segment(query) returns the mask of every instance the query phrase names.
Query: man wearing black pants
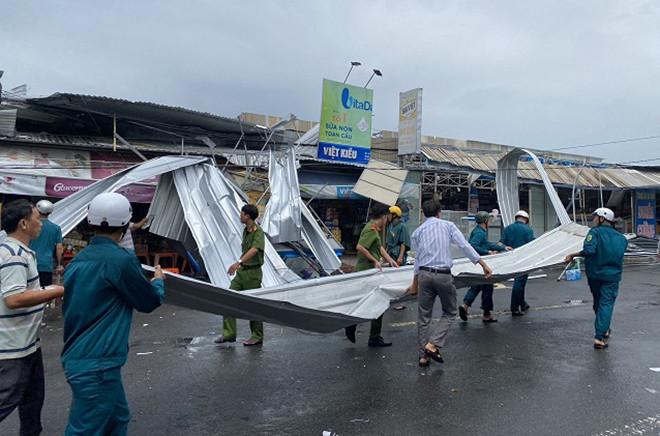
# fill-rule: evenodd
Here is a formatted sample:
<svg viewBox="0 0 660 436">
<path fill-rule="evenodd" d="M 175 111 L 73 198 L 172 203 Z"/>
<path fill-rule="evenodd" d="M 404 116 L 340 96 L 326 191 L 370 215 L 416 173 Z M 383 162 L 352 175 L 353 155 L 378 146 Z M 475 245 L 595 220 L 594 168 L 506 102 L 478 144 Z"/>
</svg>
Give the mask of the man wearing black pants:
<svg viewBox="0 0 660 436">
<path fill-rule="evenodd" d="M 40 283 L 43 286 L 50 286 L 53 282 L 53 256 L 55 256 L 56 262 L 55 274 L 62 274 L 64 269 L 62 265 L 63 247 L 62 233 L 60 227 L 48 219 L 49 215 L 53 212 L 54 204 L 47 200 L 40 200 L 36 206 L 39 213 L 42 225 L 40 233 L 38 237 L 30 242 L 30 248 L 36 253 L 37 265 L 39 273 Z"/>
<path fill-rule="evenodd" d="M 1 223 L 8 236 L 5 240 L 0 242 L 0 423 L 18 407 L 20 422 L 20 435 L 38 435 L 42 431 L 40 415 L 44 399 L 44 370 L 39 338 L 39 329 L 42 319 L 44 303 L 63 295 L 63 289 L 60 285 L 44 288 L 40 285 L 35 254 L 28 246 L 29 242 L 37 236 L 41 229 L 41 222 L 36 207 L 26 200 L 18 200 L 3 206 Z"/>
</svg>

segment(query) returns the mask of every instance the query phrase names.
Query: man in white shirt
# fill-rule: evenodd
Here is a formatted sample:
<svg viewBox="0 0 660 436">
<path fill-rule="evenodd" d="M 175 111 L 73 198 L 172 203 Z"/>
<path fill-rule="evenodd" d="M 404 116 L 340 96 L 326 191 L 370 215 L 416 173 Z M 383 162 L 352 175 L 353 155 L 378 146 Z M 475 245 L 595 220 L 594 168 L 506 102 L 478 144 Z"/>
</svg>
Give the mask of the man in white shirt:
<svg viewBox="0 0 660 436">
<path fill-rule="evenodd" d="M 40 285 L 35 253 L 29 247 L 29 242 L 39 236 L 42 224 L 39 213 L 35 206 L 26 200 L 17 200 L 3 206 L 1 220 L 2 228 L 9 235 L 0 245 L 0 423 L 18 407 L 20 418 L 20 435 L 39 435 L 42 430 L 40 416 L 44 398 L 44 372 L 38 332 L 43 316 L 44 304 L 51 300 L 63 296 L 63 286 L 50 286 L 44 289 Z"/>
<path fill-rule="evenodd" d="M 444 362 L 439 350 L 443 347 L 450 327 L 457 315 L 457 303 L 456 290 L 451 273 L 453 262 L 449 247 L 452 243 L 460 247 L 468 258 L 475 264 L 480 263 L 486 279 L 492 275 L 492 271 L 471 246 L 453 222 L 440 219 L 441 206 L 434 200 L 425 201 L 422 208 L 426 221 L 412 233 L 412 247 L 415 253 L 415 266 L 414 279 L 409 292 L 418 295 L 418 337 L 420 349 L 419 365 L 423 367 L 430 365 L 430 359 L 440 363 Z M 435 330 L 430 334 L 430 326 L 436 297 L 440 298 L 443 313 Z"/>
<path fill-rule="evenodd" d="M 119 242 L 119 246 L 133 252 L 135 251 L 134 241 L 133 238 L 132 233 L 144 227 L 147 222 L 149 217 L 145 216 L 143 219 L 137 222 L 130 222 L 127 230 L 124 234 L 123 238 Z"/>
</svg>

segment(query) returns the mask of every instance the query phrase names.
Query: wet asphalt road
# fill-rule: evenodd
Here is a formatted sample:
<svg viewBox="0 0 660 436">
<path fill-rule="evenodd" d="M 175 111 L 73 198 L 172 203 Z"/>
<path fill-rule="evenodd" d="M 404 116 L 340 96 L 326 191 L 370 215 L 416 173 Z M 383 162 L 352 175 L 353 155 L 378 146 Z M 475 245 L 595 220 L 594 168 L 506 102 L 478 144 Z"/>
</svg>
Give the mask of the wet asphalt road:
<svg viewBox="0 0 660 436">
<path fill-rule="evenodd" d="M 507 313 L 499 314 L 500 323 L 487 325 L 472 317 L 468 323 L 456 322 L 444 352 L 446 363 L 418 369 L 416 355 L 415 301 L 407 302 L 407 310 L 386 313 L 384 336 L 395 344 L 389 349 L 369 349 L 366 345 L 367 325 L 359 327 L 358 345 L 348 343 L 341 332 L 321 335 L 268 325 L 265 345 L 261 348 L 244 348 L 240 343 L 217 347 L 212 341 L 220 322 L 220 317 L 165 305 L 152 314 L 135 316 L 129 362 L 122 371 L 133 418 L 128 433 L 135 435 L 320 435 L 327 429 L 342 435 L 410 435 L 414 434 L 453 435 L 660 435 L 660 373 L 649 370 L 660 366 L 660 276 L 656 266 L 628 268 L 617 302 L 610 349 L 598 352 L 592 348 L 593 316 L 589 302 L 574 304 L 568 300 L 591 300 L 585 281 L 557 283 L 552 277 L 528 282 L 527 299 L 534 309 L 526 317 L 512 319 Z M 46 368 L 47 395 L 43 413 L 45 435 L 63 434 L 71 394 L 59 363 L 62 320 L 52 320 L 42 330 Z M 495 290 L 495 310 L 509 309 L 510 284 Z M 18 434 L 15 414 L 0 425 L 0 435 Z M 241 340 L 250 333 L 246 322 L 238 321 Z"/>
</svg>

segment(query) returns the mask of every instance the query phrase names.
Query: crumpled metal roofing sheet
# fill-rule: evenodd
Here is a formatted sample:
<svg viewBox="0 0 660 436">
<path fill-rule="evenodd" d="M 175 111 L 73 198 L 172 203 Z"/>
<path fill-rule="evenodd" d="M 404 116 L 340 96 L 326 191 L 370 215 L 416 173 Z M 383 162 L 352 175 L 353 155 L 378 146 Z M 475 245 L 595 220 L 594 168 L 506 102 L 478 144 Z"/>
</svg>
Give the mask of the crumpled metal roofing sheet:
<svg viewBox="0 0 660 436">
<path fill-rule="evenodd" d="M 195 165 L 174 171 L 173 177 L 188 226 L 196 242 L 212 283 L 216 285 L 228 288 L 231 280 L 227 273 L 228 268 L 241 256 L 241 243 L 244 226 L 240 221 L 240 209 L 245 203 L 218 169 L 210 165 Z M 302 280 L 287 267 L 270 242 L 266 239 L 265 243 L 262 287 L 271 286 Z"/>
<path fill-rule="evenodd" d="M 284 155 L 270 152 L 269 177 L 270 198 L 267 204 L 263 218 L 261 222 L 263 230 L 268 234 L 272 242 L 279 243 L 297 241 L 301 240 L 302 223 L 301 214 L 301 199 L 297 173 L 295 151 L 291 146 Z"/>
<path fill-rule="evenodd" d="M 388 309 L 392 299 L 402 296 L 412 280 L 414 270 L 412 266 L 395 269 L 371 270 L 339 276 L 332 276 L 236 293 L 211 284 L 168 273 L 166 289 L 166 302 L 201 311 L 262 321 L 318 332 L 330 332 L 352 324 L 376 318 Z M 578 251 L 588 230 L 585 226 L 571 223 L 552 230 L 528 244 L 513 251 L 484 257 L 494 272 L 492 279 L 484 280 L 480 267 L 465 259 L 455 261 L 452 272 L 457 288 L 479 284 L 499 282 L 544 268 L 561 265 L 566 254 Z"/>
<path fill-rule="evenodd" d="M 167 173 L 172 173 L 186 221 L 200 250 L 204 247 L 206 251 L 201 253 L 212 281 L 228 288 L 230 280 L 226 273 L 229 266 L 237 260 L 240 255 L 242 228 L 239 217 L 239 211 L 244 202 L 231 183 L 227 181 L 219 170 L 208 164 L 202 165 L 209 158 L 173 156 L 165 156 L 142 163 L 101 180 L 70 196 L 56 203 L 50 219 L 61 227 L 63 234 L 67 234 L 86 216 L 88 205 L 94 197 L 103 192 L 113 192 L 127 185 Z M 301 280 L 295 273 L 288 269 L 268 240 L 266 242 L 263 286 L 269 286 Z M 227 239 L 229 246 L 221 245 L 213 247 L 218 238 Z M 164 224 L 156 221 L 159 231 L 171 235 L 173 230 L 161 230 Z M 209 226 L 214 228 L 212 233 L 207 230 Z M 209 213 L 212 209 L 216 214 Z"/>
<path fill-rule="evenodd" d="M 87 207 L 93 198 L 104 192 L 114 192 L 125 186 L 158 176 L 158 175 L 184 167 L 198 164 L 209 159 L 200 157 L 164 156 L 144 162 L 116 173 L 106 178 L 102 179 L 71 195 L 55 203 L 53 212 L 50 216 L 50 220 L 61 226 L 63 236 L 68 233 L 87 216 Z"/>
<path fill-rule="evenodd" d="M 305 203 L 301 201 L 302 229 L 302 238 L 317 260 L 328 274 L 332 273 L 341 267 L 341 261 L 337 256 L 326 235 L 317 223 L 315 218 L 311 211 Z"/>
<path fill-rule="evenodd" d="M 518 168 L 520 157 L 526 154 L 531 157 L 532 161 L 536 168 L 542 179 L 547 193 L 552 203 L 558 218 L 561 224 L 569 224 L 571 220 L 559 197 L 541 163 L 535 154 L 528 150 L 522 149 L 514 149 L 497 162 L 496 182 L 497 196 L 503 223 L 506 227 L 515 221 L 515 214 L 519 208 L 519 193 Z"/>
<path fill-rule="evenodd" d="M 262 222 L 262 226 L 273 242 L 280 242 L 303 241 L 326 272 L 329 274 L 335 271 L 341 266 L 341 262 L 336 255 L 325 234 L 316 221 L 315 217 L 300 197 L 300 190 L 297 173 L 296 152 L 293 148 L 289 148 L 283 158 L 275 158 L 271 152 L 269 179 L 271 194 Z"/>
<path fill-rule="evenodd" d="M 236 239 L 241 226 L 237 219 L 241 198 L 215 167 L 178 156 L 172 160 L 155 160 L 144 163 L 118 176 L 112 176 L 69 197 L 67 205 L 59 207 L 53 221 L 63 226 L 65 233 L 72 228 L 73 219 L 81 220 L 85 215 L 88 203 L 96 194 L 120 187 L 122 183 L 130 183 L 166 172 L 171 171 L 188 225 L 199 247 L 214 284 L 170 274 L 166 286 L 166 301 L 193 309 L 243 318 L 265 321 L 313 331 L 326 332 L 380 316 L 389 306 L 391 299 L 402 295 L 412 280 L 413 267 L 367 271 L 339 276 L 331 276 L 306 281 L 298 280 L 291 283 L 271 285 L 282 277 L 277 262 L 279 258 L 270 245 L 266 246 L 267 267 L 270 283 L 264 288 L 237 293 L 226 289 L 228 280 L 225 273 L 229 259 L 234 260 L 240 243 Z M 565 255 L 578 250 L 589 228 L 569 222 L 514 251 L 486 257 L 494 272 L 493 277 L 485 281 L 479 267 L 462 258 L 456 261 L 452 270 L 458 287 L 488 282 L 497 282 L 543 268 L 561 264 Z M 229 246 L 229 254 L 221 252 Z M 219 244 L 218 238 L 228 238 Z"/>
</svg>

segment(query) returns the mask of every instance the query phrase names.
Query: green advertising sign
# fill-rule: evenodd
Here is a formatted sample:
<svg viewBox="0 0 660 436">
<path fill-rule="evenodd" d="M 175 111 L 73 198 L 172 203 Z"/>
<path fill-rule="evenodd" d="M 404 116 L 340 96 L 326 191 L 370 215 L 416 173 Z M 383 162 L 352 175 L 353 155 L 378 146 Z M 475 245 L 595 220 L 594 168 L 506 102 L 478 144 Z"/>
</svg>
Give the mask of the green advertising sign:
<svg viewBox="0 0 660 436">
<path fill-rule="evenodd" d="M 373 90 L 324 79 L 323 84 L 322 108 L 319 134 L 318 159 L 348 162 L 366 165 L 370 157 L 372 112 L 373 106 Z"/>
</svg>

